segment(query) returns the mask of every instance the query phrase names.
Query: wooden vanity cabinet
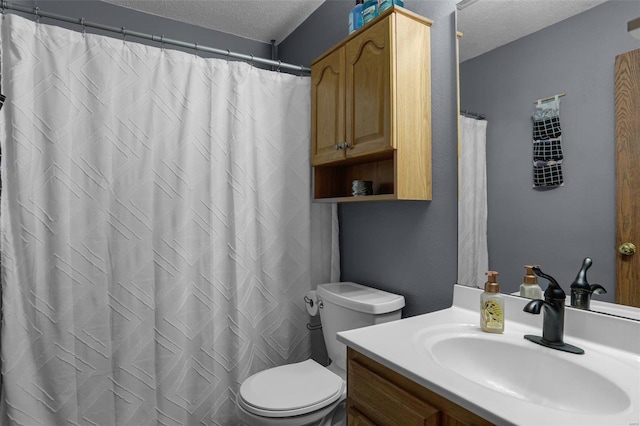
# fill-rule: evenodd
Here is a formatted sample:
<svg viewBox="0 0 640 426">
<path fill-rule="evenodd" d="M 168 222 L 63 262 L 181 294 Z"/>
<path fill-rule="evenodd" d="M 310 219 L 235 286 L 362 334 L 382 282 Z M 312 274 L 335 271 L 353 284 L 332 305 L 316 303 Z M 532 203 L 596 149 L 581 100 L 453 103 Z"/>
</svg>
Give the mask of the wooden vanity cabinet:
<svg viewBox="0 0 640 426">
<path fill-rule="evenodd" d="M 314 168 L 314 199 L 341 202 L 401 199 L 414 200 L 431 200 L 431 117 L 430 72 L 430 20 L 395 6 L 320 57 L 311 64 L 311 164 Z M 351 197 L 351 182 L 356 179 L 373 181 L 374 196 Z"/>
<path fill-rule="evenodd" d="M 473 413 L 358 352 L 348 346 L 347 351 L 347 406 L 348 426 L 372 425 L 383 426 L 412 426 L 416 425 L 445 426 L 480 425 L 491 425 L 491 423 Z"/>
</svg>

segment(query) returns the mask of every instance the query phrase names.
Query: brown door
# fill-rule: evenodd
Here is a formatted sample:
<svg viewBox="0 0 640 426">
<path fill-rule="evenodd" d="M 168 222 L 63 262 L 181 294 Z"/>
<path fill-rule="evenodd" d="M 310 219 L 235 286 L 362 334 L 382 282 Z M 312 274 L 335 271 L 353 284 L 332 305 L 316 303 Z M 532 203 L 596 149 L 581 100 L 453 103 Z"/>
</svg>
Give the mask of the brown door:
<svg viewBox="0 0 640 426">
<path fill-rule="evenodd" d="M 616 241 L 618 249 L 617 254 L 617 279 L 616 302 L 621 304 L 640 307 L 640 253 L 632 253 L 632 248 L 628 243 L 632 244 L 640 251 L 640 169 L 639 161 L 640 157 L 640 49 L 616 57 L 615 103 L 616 115 L 616 168 L 617 190 L 617 230 Z"/>
</svg>

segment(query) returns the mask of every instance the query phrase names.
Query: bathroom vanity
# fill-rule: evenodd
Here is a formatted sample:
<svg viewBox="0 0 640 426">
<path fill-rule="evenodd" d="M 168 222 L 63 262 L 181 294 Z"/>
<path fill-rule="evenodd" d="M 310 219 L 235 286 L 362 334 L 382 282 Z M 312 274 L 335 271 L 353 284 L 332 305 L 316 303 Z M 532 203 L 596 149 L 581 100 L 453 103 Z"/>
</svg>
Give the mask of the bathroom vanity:
<svg viewBox="0 0 640 426">
<path fill-rule="evenodd" d="M 362 354 L 348 347 L 348 387 L 347 410 L 350 425 L 437 425 L 441 424 L 450 425 L 490 425 L 491 423 L 436 393 Z"/>
<path fill-rule="evenodd" d="M 348 346 L 347 376 L 348 380 L 347 408 L 350 425 L 462 425 L 466 424 L 569 425 L 638 425 L 640 419 L 640 321 L 569 308 L 565 317 L 565 342 L 578 345 L 586 351 L 582 356 L 540 346 L 524 339 L 524 334 L 541 334 L 543 317 L 522 312 L 527 300 L 519 297 L 505 296 L 505 334 L 483 333 L 479 326 L 479 302 L 481 290 L 455 285 L 453 306 L 448 309 L 385 324 L 338 333 L 338 339 Z"/>
</svg>

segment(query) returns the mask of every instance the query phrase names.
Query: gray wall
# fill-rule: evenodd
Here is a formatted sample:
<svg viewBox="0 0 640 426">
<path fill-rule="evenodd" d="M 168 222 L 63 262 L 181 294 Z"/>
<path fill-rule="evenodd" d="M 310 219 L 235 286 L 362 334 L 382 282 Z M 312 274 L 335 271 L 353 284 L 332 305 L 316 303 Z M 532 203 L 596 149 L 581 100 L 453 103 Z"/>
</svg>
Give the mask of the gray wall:
<svg viewBox="0 0 640 426">
<path fill-rule="evenodd" d="M 344 204 L 339 206 L 342 280 L 357 282 L 404 295 L 406 299 L 405 317 L 445 308 L 451 305 L 453 285 L 456 281 L 457 267 L 457 142 L 455 27 L 455 0 L 423 1 L 408 1 L 404 3 L 408 9 L 433 20 L 431 45 L 432 75 L 433 200 L 429 202 L 384 202 Z M 356 2 L 329 0 L 324 4 L 288 38 L 279 45 L 279 53 L 283 61 L 308 64 L 347 35 L 347 13 Z"/>
<path fill-rule="evenodd" d="M 39 1 L 9 1 L 9 3 L 31 8 L 37 6 L 43 11 L 80 19 L 82 16 L 87 21 L 118 27 L 124 27 L 130 30 L 156 35 L 191 43 L 239 52 L 267 58 L 271 57 L 271 45 L 221 32 L 129 9 L 105 2 L 94 0 L 61 1 L 55 0 Z M 81 32 L 82 26 L 59 21 L 43 18 L 39 22 L 46 24 L 55 25 Z M 95 33 L 117 38 L 122 38 L 118 34 L 87 28 L 87 33 Z M 133 37 L 125 39 L 149 45 L 161 46 L 159 43 Z M 14 11 L 8 11 L 33 20 L 35 16 Z M 165 48 L 192 52 L 192 50 L 167 45 Z M 202 57 L 220 57 L 200 51 L 198 55 Z"/>
<path fill-rule="evenodd" d="M 614 66 L 615 56 L 640 47 L 640 43 L 626 32 L 627 21 L 640 16 L 640 1 L 610 1 L 574 17 L 461 64 L 461 108 L 488 115 L 487 154 L 489 267 L 500 272 L 499 280 L 503 292 L 516 291 L 523 278 L 525 264 L 541 264 L 543 271 L 555 277 L 567 292 L 584 259 L 588 255 L 595 262 L 588 273 L 589 282 L 602 284 L 608 291 L 607 295 L 596 297 L 600 300 L 615 301 L 615 165 Z M 567 94 L 561 100 L 560 114 L 563 136 L 565 186 L 545 191 L 532 189 L 532 129 L 531 114 L 534 109 L 534 100 L 562 92 Z"/>
</svg>

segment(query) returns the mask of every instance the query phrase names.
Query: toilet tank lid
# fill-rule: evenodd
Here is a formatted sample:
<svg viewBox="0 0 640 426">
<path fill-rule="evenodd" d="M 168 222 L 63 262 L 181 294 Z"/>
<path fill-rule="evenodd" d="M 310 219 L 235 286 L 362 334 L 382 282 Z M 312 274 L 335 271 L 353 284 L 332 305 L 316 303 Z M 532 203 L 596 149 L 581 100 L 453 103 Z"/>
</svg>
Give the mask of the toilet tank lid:
<svg viewBox="0 0 640 426">
<path fill-rule="evenodd" d="M 382 314 L 396 311 L 401 309 L 405 304 L 405 300 L 403 296 L 372 288 L 351 282 L 339 282 L 335 283 L 321 284 L 317 286 L 317 293 L 318 297 L 325 300 L 350 309 L 365 313 L 374 314 Z"/>
</svg>

